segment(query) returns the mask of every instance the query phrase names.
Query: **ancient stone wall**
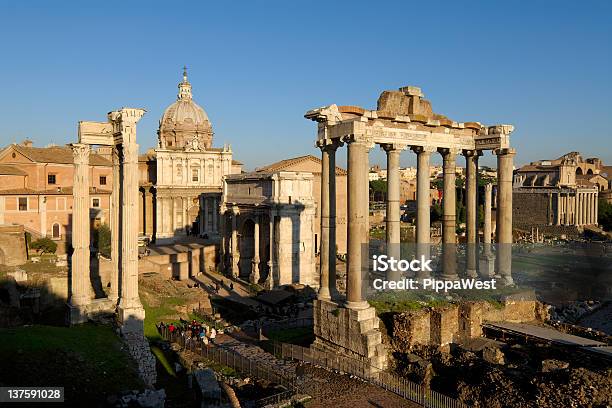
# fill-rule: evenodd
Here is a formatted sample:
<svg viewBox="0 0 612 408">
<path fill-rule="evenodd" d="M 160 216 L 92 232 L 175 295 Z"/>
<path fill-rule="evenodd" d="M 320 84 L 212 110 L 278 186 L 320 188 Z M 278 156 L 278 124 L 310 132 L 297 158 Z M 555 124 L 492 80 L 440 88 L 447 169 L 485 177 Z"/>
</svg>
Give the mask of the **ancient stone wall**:
<svg viewBox="0 0 612 408">
<path fill-rule="evenodd" d="M 442 308 L 426 309 L 401 313 L 393 316 L 392 334 L 393 346 L 397 349 L 405 350 L 417 345 L 426 345 L 443 346 L 451 343 L 455 343 L 482 335 L 481 325 L 486 322 L 497 322 L 502 321 L 519 323 L 523 322 L 542 321 L 545 317 L 545 313 L 539 303 L 534 300 L 522 300 L 508 299 L 500 306 L 485 301 L 463 302 L 458 305 L 453 305 Z"/>
<path fill-rule="evenodd" d="M 430 339 L 433 344 L 440 345 L 445 345 L 456 342 L 455 336 L 458 335 L 459 330 L 458 307 L 457 305 L 451 305 L 451 306 L 431 310 L 430 315 Z"/>
<path fill-rule="evenodd" d="M 27 259 L 24 227 L 21 225 L 8 225 L 6 226 L 0 226 L 0 264 L 11 266 L 21 265 L 25 263 Z"/>
<path fill-rule="evenodd" d="M 153 386 L 157 380 L 156 373 L 156 360 L 151 352 L 148 341 L 146 339 L 141 333 L 125 333 L 123 337 L 129 353 L 135 361 L 137 363 L 139 375 L 147 387 L 153 387 Z"/>
<path fill-rule="evenodd" d="M 555 220 L 550 220 L 550 199 L 548 193 L 521 192 L 515 190 L 512 197 L 513 201 L 513 225 L 518 228 L 531 228 L 531 226 L 547 225 Z"/>
<path fill-rule="evenodd" d="M 382 369 L 386 368 L 387 354 L 385 347 L 382 343 L 382 335 L 379 329 L 379 321 L 374 308 L 370 307 L 365 309 L 356 310 L 343 307 L 328 301 L 314 300 L 314 333 L 316 337 L 312 347 L 322 350 L 341 354 L 362 360 L 377 368 Z"/>
</svg>

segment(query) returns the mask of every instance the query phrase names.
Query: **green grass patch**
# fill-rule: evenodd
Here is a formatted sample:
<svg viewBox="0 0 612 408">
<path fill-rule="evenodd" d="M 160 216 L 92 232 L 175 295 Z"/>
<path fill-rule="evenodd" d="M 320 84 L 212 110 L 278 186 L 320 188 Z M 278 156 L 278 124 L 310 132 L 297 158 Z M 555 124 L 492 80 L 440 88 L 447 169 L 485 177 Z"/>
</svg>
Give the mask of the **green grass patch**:
<svg viewBox="0 0 612 408">
<path fill-rule="evenodd" d="M 87 324 L 71 328 L 39 325 L 7 329 L 0 329 L 0 359 L 3 368 L 0 372 L 0 384 L 16 386 L 64 386 L 67 404 L 90 405 L 86 402 L 100 402 L 107 395 L 130 389 L 142 389 L 143 385 L 139 379 L 134 364 L 125 351 L 121 349 L 122 343 L 111 327 Z"/>
<path fill-rule="evenodd" d="M 174 319 L 165 319 L 166 316 L 172 315 L 177 313 L 175 306 L 179 305 L 183 303 L 183 299 L 176 297 L 168 297 L 166 298 L 159 298 L 160 302 L 159 306 L 151 306 L 144 301 L 143 302 L 143 306 L 145 310 L 144 331 L 145 337 L 151 341 L 159 340 L 161 339 L 156 326 L 160 321 L 171 321 Z"/>
<path fill-rule="evenodd" d="M 151 346 L 151 351 L 168 374 L 174 377 L 176 377 L 176 373 L 175 372 L 163 351 L 158 347 L 156 346 Z"/>
</svg>

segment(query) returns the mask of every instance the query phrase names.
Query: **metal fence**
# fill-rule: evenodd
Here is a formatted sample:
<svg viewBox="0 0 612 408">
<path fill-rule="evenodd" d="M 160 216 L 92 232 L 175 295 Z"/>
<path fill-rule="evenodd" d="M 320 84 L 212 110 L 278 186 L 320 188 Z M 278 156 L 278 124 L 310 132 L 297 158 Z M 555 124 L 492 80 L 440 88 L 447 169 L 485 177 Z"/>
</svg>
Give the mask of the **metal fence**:
<svg viewBox="0 0 612 408">
<path fill-rule="evenodd" d="M 298 391 L 295 382 L 295 376 L 291 377 L 275 372 L 273 368 L 264 365 L 260 362 L 254 361 L 238 354 L 231 350 L 224 349 L 212 343 L 205 345 L 202 342 L 195 339 L 187 339 L 178 332 L 171 333 L 166 326 L 159 329 L 160 333 L 165 340 L 180 345 L 181 349 L 200 354 L 204 358 L 217 364 L 229 367 L 244 375 L 268 381 L 282 386 L 287 390 L 257 401 L 257 406 L 263 406 L 269 404 L 268 400 L 273 401 L 280 401 L 291 398 Z"/>
<path fill-rule="evenodd" d="M 385 371 L 360 360 L 338 354 L 291 344 L 276 342 L 271 342 L 268 348 L 277 358 L 298 360 L 307 363 L 329 369 L 338 371 L 356 376 L 368 382 L 428 408 L 469 408 L 466 404 L 435 391 L 425 388 L 418 384 L 397 375 Z"/>
</svg>

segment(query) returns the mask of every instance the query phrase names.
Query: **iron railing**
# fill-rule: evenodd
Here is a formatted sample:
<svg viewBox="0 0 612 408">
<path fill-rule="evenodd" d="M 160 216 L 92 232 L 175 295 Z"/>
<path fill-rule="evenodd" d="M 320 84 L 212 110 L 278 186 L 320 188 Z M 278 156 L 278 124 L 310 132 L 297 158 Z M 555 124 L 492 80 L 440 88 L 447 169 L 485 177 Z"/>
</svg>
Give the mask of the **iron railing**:
<svg viewBox="0 0 612 408">
<path fill-rule="evenodd" d="M 205 345 L 196 339 L 189 339 L 185 337 L 178 332 L 171 333 L 166 326 L 159 329 L 161 335 L 166 341 L 178 344 L 182 350 L 186 350 L 199 353 L 201 357 L 223 366 L 229 367 L 244 375 L 268 381 L 272 383 L 281 385 L 286 390 L 258 401 L 256 406 L 262 406 L 267 405 L 267 400 L 275 401 L 279 402 L 290 398 L 298 392 L 295 382 L 295 376 L 288 376 L 275 371 L 273 368 L 245 357 L 231 350 L 224 349 L 212 343 Z"/>
<path fill-rule="evenodd" d="M 373 366 L 364 361 L 349 357 L 316 349 L 303 347 L 297 345 L 277 342 L 271 342 L 272 347 L 267 347 L 277 358 L 297 360 L 320 367 L 353 375 L 372 384 L 380 387 L 421 405 L 427 408 L 470 408 L 460 401 L 433 390 L 427 389 L 422 386 L 407 379 Z"/>
</svg>

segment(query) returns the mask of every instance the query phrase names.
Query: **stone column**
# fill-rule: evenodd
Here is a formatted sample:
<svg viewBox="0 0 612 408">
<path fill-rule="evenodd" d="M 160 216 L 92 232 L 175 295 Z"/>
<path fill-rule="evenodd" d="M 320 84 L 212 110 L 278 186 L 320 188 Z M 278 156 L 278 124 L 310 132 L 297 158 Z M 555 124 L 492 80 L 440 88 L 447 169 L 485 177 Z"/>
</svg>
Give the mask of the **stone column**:
<svg viewBox="0 0 612 408">
<path fill-rule="evenodd" d="M 578 226 L 582 225 L 582 212 L 583 208 L 582 203 L 582 193 L 577 190 L 576 195 L 576 225 Z"/>
<path fill-rule="evenodd" d="M 213 197 L 212 202 L 212 232 L 214 233 L 218 233 L 218 199 L 217 197 Z"/>
<path fill-rule="evenodd" d="M 448 280 L 456 277 L 456 186 L 456 157 L 457 151 L 453 149 L 440 149 L 443 159 L 443 254 L 443 274 Z"/>
<path fill-rule="evenodd" d="M 109 298 L 116 305 L 119 296 L 120 276 L 119 272 L 120 268 L 120 253 L 119 251 L 121 239 L 120 222 L 121 197 L 120 162 L 119 151 L 117 147 L 113 147 L 112 160 L 113 169 L 112 178 L 111 211 L 111 259 L 112 265 Z"/>
<path fill-rule="evenodd" d="M 561 225 L 561 195 L 559 191 L 556 195 L 557 210 L 556 213 L 556 225 Z"/>
<path fill-rule="evenodd" d="M 367 176 L 367 163 L 366 159 L 368 148 L 365 142 L 356 138 L 354 135 L 346 139 L 348 146 L 348 231 L 347 242 L 348 246 L 347 261 L 347 300 L 346 307 L 354 309 L 368 308 L 368 303 L 362 298 L 363 263 L 362 250 L 367 241 L 366 219 L 367 215 L 363 201 L 364 183 Z"/>
<path fill-rule="evenodd" d="M 386 230 L 387 254 L 390 258 L 401 259 L 400 240 L 400 176 L 399 172 L 400 164 L 400 153 L 403 147 L 393 144 L 387 144 L 382 146 L 387 155 L 387 192 L 386 215 Z M 401 274 L 399 270 L 390 270 L 387 275 L 387 279 L 397 281 L 401 278 Z"/>
<path fill-rule="evenodd" d="M 587 207 L 588 211 L 587 215 L 588 223 L 589 225 L 593 224 L 593 193 L 589 192 L 587 195 L 588 199 L 588 203 Z"/>
<path fill-rule="evenodd" d="M 598 190 L 596 194 L 595 192 L 595 218 L 593 221 L 593 222 L 595 225 L 599 225 L 599 221 L 598 223 L 599 217 L 599 192 Z"/>
<path fill-rule="evenodd" d="M 506 284 L 512 284 L 511 269 L 512 245 L 513 241 L 512 228 L 512 192 L 513 170 L 513 158 L 516 153 L 514 149 L 498 149 L 494 152 L 497 154 L 498 187 L 497 230 L 498 244 L 497 267 L 497 273 L 503 277 Z"/>
<path fill-rule="evenodd" d="M 233 278 L 237 278 L 239 274 L 239 262 L 237 230 L 237 218 L 239 214 L 239 211 L 237 207 L 232 207 L 232 225 L 231 248 L 231 275 Z"/>
<path fill-rule="evenodd" d="M 484 245 L 485 243 L 484 252 L 490 253 L 491 249 L 490 247 L 492 234 L 491 219 L 492 193 L 492 184 L 488 182 L 485 187 L 484 217 L 483 240 Z"/>
<path fill-rule="evenodd" d="M 254 255 L 252 260 L 252 264 L 250 278 L 251 283 L 258 283 L 260 278 L 259 268 L 260 258 L 259 254 L 260 246 L 259 240 L 260 224 L 259 216 L 255 216 L 254 231 Z"/>
<path fill-rule="evenodd" d="M 337 149 L 340 145 L 339 141 L 322 140 L 317 144 L 322 153 L 321 192 L 320 206 L 321 227 L 320 250 L 320 287 L 318 295 L 318 299 L 330 299 L 333 295 L 337 295 L 336 284 L 336 203 L 335 154 Z"/>
<path fill-rule="evenodd" d="M 416 242 L 417 258 L 423 257 L 430 260 L 430 242 L 431 238 L 430 229 L 430 206 L 431 202 L 430 193 L 430 158 L 433 148 L 427 147 L 413 147 L 412 150 L 417 153 L 417 214 L 416 237 Z M 423 278 L 427 273 L 422 271 L 417 276 Z"/>
<path fill-rule="evenodd" d="M 85 144 L 72 144 L 74 163 L 73 191 L 72 228 L 71 242 L 73 249 L 71 261 L 70 310 L 70 324 L 76 324 L 87 321 L 86 307 L 90 302 L 90 226 L 89 169 L 89 162 L 90 146 Z"/>
<path fill-rule="evenodd" d="M 221 271 L 225 273 L 227 266 L 226 262 L 227 260 L 227 245 L 225 212 L 226 210 L 225 205 L 226 204 L 222 203 L 219 210 L 219 231 L 221 243 L 220 244 L 220 255 Z"/>
<path fill-rule="evenodd" d="M 266 289 L 272 289 L 275 283 L 274 276 L 274 254 L 275 250 L 274 248 L 275 240 L 274 221 L 275 213 L 271 209 L 269 217 L 269 252 L 268 271 L 268 275 L 266 279 Z"/>
<path fill-rule="evenodd" d="M 492 184 L 489 183 L 485 185 L 484 208 L 483 247 L 484 246 L 479 265 L 479 275 L 486 278 L 493 276 L 495 273 L 494 257 L 491 249 L 492 233 L 491 211 L 492 205 Z"/>
<path fill-rule="evenodd" d="M 113 123 L 115 134 L 120 134 L 122 145 L 122 164 L 121 183 L 122 187 L 121 244 L 121 289 L 118 307 L 118 318 L 121 325 L 121 330 L 124 334 L 131 333 L 143 334 L 145 313 L 139 298 L 138 285 L 138 217 L 133 216 L 138 212 L 138 184 L 139 180 L 138 157 L 138 145 L 136 141 L 136 124 L 145 113 L 142 109 L 125 108 L 117 112 L 111 112 L 108 117 Z"/>
<path fill-rule="evenodd" d="M 466 160 L 466 238 L 467 249 L 466 253 L 467 261 L 467 275 L 471 277 L 476 276 L 477 250 L 477 193 L 478 189 L 477 180 L 478 164 L 477 166 L 478 152 L 474 150 L 464 150 L 463 154 Z"/>
</svg>

